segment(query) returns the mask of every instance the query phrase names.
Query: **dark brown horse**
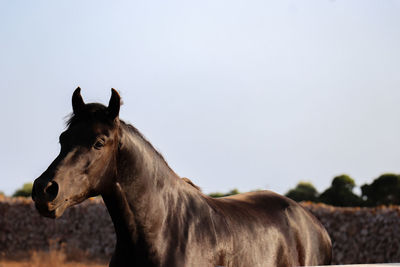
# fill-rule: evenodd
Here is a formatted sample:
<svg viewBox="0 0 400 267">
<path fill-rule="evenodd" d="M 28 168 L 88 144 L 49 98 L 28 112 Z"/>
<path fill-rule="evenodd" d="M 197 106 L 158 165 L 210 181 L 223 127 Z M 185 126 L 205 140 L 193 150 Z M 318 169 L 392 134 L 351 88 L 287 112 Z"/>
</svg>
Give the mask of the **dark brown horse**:
<svg viewBox="0 0 400 267">
<path fill-rule="evenodd" d="M 309 213 L 301 206 L 287 198 L 269 191 L 262 191 L 215 199 L 209 197 L 180 177 L 171 169 L 163 158 L 141 134 L 138 130 L 119 119 L 120 95 L 113 89 L 108 107 L 95 103 L 85 104 L 78 88 L 74 93 L 72 98 L 73 114 L 69 121 L 67 130 L 60 135 L 61 152 L 42 175 L 35 180 L 32 195 L 38 210 L 42 215 L 53 218 L 61 216 L 65 209 L 92 196 L 101 195 L 111 216 L 116 232 L 117 244 L 109 266 L 166 266 L 170 267 L 183 266 L 193 267 L 220 266 L 280 266 L 285 267 L 292 266 L 329 264 L 331 257 L 331 241 L 324 227 Z"/>
</svg>

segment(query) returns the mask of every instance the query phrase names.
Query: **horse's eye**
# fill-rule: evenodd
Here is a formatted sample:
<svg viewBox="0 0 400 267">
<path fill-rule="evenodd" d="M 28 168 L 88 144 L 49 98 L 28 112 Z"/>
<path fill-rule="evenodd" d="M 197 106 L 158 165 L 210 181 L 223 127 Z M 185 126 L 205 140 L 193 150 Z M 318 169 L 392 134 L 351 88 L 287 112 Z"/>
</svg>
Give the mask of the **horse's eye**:
<svg viewBox="0 0 400 267">
<path fill-rule="evenodd" d="M 97 140 L 93 146 L 95 149 L 100 149 L 105 145 L 105 141 L 101 139 Z"/>
</svg>

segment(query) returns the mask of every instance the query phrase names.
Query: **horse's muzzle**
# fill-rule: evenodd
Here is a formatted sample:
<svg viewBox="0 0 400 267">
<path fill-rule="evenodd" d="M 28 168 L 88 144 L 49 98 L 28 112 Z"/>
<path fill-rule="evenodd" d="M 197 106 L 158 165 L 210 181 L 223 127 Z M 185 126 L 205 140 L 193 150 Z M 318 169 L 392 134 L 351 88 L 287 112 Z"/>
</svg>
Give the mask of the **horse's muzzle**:
<svg viewBox="0 0 400 267">
<path fill-rule="evenodd" d="M 49 181 L 40 177 L 35 180 L 33 185 L 32 192 L 32 198 L 35 203 L 35 207 L 36 207 L 40 214 L 46 217 L 53 218 L 59 217 L 57 210 L 63 203 L 59 204 L 55 201 L 59 191 L 59 187 L 57 182 L 53 181 Z"/>
</svg>

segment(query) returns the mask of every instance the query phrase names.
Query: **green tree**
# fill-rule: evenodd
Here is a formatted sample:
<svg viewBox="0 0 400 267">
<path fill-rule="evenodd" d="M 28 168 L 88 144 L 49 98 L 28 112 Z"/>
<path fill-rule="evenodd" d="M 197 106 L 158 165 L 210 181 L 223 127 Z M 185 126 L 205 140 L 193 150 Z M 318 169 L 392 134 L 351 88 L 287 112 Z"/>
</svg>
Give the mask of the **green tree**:
<svg viewBox="0 0 400 267">
<path fill-rule="evenodd" d="M 239 189 L 232 189 L 232 190 L 226 193 L 216 192 L 208 194 L 210 195 L 208 196 L 216 198 L 223 197 L 233 195 L 235 195 L 241 193 L 237 190 Z"/>
<path fill-rule="evenodd" d="M 361 187 L 362 195 L 366 202 L 366 206 L 386 205 L 390 205 L 391 204 L 396 205 L 400 205 L 400 176 L 395 174 L 388 173 L 382 175 L 374 180 L 370 185 L 366 184 Z"/>
<path fill-rule="evenodd" d="M 295 188 L 288 191 L 288 192 L 284 195 L 298 202 L 303 201 L 313 201 L 313 202 L 317 201 L 318 196 L 318 192 L 314 186 L 311 183 L 307 182 L 299 182 Z"/>
<path fill-rule="evenodd" d="M 341 175 L 334 178 L 330 187 L 322 193 L 319 197 L 319 201 L 330 205 L 346 207 L 351 206 L 361 206 L 363 203 L 362 198 L 353 193 L 353 190 L 355 186 L 355 183 L 353 179 L 347 175 Z"/>
<path fill-rule="evenodd" d="M 23 188 L 18 189 L 14 192 L 13 197 L 30 197 L 31 195 L 33 184 L 31 183 L 26 183 L 21 187 Z"/>
</svg>

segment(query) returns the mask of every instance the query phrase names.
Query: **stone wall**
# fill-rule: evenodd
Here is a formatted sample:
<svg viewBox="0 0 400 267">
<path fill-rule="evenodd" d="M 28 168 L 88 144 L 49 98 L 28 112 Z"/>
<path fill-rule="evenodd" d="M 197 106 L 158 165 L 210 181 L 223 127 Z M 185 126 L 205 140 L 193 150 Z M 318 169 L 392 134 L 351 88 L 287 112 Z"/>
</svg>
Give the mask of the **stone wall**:
<svg viewBox="0 0 400 267">
<path fill-rule="evenodd" d="M 77 206 L 67 209 L 64 215 L 56 220 L 41 217 L 35 209 L 31 200 L 22 198 L 1 198 L 0 203 L 0 256 L 4 258 L 10 258 L 27 257 L 31 251 L 55 249 L 63 249 L 69 258 L 77 258 L 82 257 L 100 260 L 106 260 L 111 257 L 115 243 L 115 235 L 111 220 L 101 199 L 91 199 Z M 400 207 L 356 208 L 338 208 L 320 204 L 303 203 L 304 206 L 317 216 L 327 229 L 333 241 L 333 264 L 367 263 L 400 262 Z"/>
<path fill-rule="evenodd" d="M 329 206 L 321 204 L 303 203 L 303 205 L 311 211 L 322 223 L 328 231 L 333 243 L 333 260 L 332 264 L 373 263 L 387 263 L 400 262 L 400 206 L 381 207 L 371 208 L 341 208 Z"/>
<path fill-rule="evenodd" d="M 70 259 L 77 259 L 81 258 L 96 259 L 102 261 L 110 259 L 114 249 L 115 241 L 115 235 L 113 226 L 110 218 L 104 205 L 100 199 L 91 199 L 86 201 L 79 205 L 67 209 L 61 218 L 55 220 L 40 216 L 30 199 L 20 198 L 4 198 L 0 200 L 0 256 L 4 258 L 17 259 L 21 257 L 28 257 L 32 251 L 43 250 L 57 250 L 62 249 Z"/>
</svg>

